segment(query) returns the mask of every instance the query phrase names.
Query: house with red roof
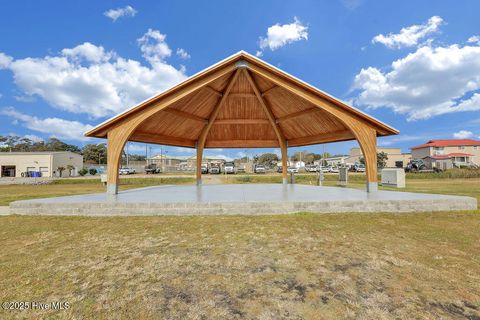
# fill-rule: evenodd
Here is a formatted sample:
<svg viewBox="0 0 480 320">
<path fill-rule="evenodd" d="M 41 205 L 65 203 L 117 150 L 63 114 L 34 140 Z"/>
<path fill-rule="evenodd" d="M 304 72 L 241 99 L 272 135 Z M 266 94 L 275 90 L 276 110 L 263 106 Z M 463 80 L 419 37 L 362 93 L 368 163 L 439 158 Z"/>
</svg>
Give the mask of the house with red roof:
<svg viewBox="0 0 480 320">
<path fill-rule="evenodd" d="M 449 140 L 431 140 L 426 143 L 411 148 L 412 152 L 412 159 L 423 159 L 427 164 L 427 166 L 435 167 L 436 164 L 440 165 L 442 169 L 448 168 L 452 166 L 469 166 L 473 164 L 478 165 L 480 164 L 480 140 L 462 139 L 453 139 Z"/>
</svg>

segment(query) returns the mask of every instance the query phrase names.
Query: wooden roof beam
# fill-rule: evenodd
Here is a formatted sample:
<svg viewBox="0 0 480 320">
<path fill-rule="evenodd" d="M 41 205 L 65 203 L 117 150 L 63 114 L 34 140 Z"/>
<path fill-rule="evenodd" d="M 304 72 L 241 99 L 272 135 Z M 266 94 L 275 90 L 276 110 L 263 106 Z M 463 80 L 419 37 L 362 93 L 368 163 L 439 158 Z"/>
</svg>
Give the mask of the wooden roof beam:
<svg viewBox="0 0 480 320">
<path fill-rule="evenodd" d="M 249 124 L 268 124 L 270 123 L 268 119 L 217 119 L 214 123 L 214 125 L 225 125 L 232 124 L 236 125 Z"/>
<path fill-rule="evenodd" d="M 231 98 L 256 98 L 256 95 L 252 93 L 230 93 L 229 96 Z"/>
<path fill-rule="evenodd" d="M 255 148 L 274 147 L 278 148 L 279 144 L 278 140 L 250 140 L 207 140 L 205 146 L 205 147 L 210 148 Z"/>
<path fill-rule="evenodd" d="M 233 86 L 241 71 L 238 68 L 230 79 L 224 93 L 223 93 L 221 98 L 217 105 L 214 108 L 209 117 L 208 122 L 201 132 L 198 140 L 197 147 L 200 150 L 202 150 L 205 144 L 206 138 L 212 126 L 218 115 L 221 108 L 225 102 Z"/>
<path fill-rule="evenodd" d="M 223 96 L 222 92 L 220 92 L 216 90 L 210 86 L 206 85 L 208 86 L 203 87 L 212 93 L 218 96 L 218 97 L 222 97 Z"/>
<path fill-rule="evenodd" d="M 193 120 L 204 123 L 208 123 L 208 119 L 203 118 L 196 115 L 179 110 L 170 108 L 166 108 L 168 109 L 161 110 L 163 111 L 174 115 L 177 116 Z"/>
<path fill-rule="evenodd" d="M 267 104 L 264 98 L 263 98 L 257 85 L 247 69 L 242 69 L 255 94 L 266 115 L 272 126 L 279 141 L 279 145 L 283 148 L 286 147 L 286 140 L 284 135 L 278 124 L 276 122 L 275 116 Z"/>
<path fill-rule="evenodd" d="M 139 131 L 135 131 L 129 139 L 129 141 L 146 142 L 156 144 L 161 144 L 177 146 L 195 147 L 195 141 L 190 139 L 159 134 L 154 134 L 146 132 Z"/>
<path fill-rule="evenodd" d="M 274 86 L 261 93 L 261 95 L 262 97 L 271 93 L 276 90 L 280 88 L 280 86 L 276 85 L 274 85 Z"/>
<path fill-rule="evenodd" d="M 289 141 L 289 146 L 298 146 L 310 144 L 322 143 L 334 141 L 338 141 L 351 140 L 356 138 L 350 130 L 342 130 L 340 131 L 330 132 L 322 134 L 307 136 L 291 139 Z"/>
</svg>

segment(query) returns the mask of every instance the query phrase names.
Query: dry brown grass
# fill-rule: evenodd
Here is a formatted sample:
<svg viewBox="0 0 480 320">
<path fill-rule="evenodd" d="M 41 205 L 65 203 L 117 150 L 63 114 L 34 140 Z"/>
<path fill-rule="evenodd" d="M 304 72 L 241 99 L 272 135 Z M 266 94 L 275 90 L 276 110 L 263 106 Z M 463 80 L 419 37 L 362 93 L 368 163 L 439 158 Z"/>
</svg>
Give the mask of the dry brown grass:
<svg viewBox="0 0 480 320">
<path fill-rule="evenodd" d="M 20 300 L 49 302 L 58 300 L 71 302 L 72 307 L 66 311 L 0 311 L 0 318 L 137 319 L 392 319 L 480 319 L 480 215 L 476 213 L 427 213 L 423 214 L 337 214 L 246 217 L 242 216 L 220 217 L 149 217 L 109 218 L 0 216 L 0 241 L 2 248 L 0 255 L 0 301 Z"/>
</svg>

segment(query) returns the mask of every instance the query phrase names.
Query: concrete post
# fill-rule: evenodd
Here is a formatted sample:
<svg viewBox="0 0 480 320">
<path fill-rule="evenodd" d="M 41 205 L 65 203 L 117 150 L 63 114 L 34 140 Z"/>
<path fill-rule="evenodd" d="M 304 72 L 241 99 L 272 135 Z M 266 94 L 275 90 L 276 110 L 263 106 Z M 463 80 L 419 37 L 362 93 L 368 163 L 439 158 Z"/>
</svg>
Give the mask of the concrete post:
<svg viewBox="0 0 480 320">
<path fill-rule="evenodd" d="M 196 152 L 197 150 L 196 157 L 196 183 L 198 186 L 202 184 L 202 166 L 203 150 L 203 146 L 201 146 L 197 141 L 196 148 Z"/>
</svg>

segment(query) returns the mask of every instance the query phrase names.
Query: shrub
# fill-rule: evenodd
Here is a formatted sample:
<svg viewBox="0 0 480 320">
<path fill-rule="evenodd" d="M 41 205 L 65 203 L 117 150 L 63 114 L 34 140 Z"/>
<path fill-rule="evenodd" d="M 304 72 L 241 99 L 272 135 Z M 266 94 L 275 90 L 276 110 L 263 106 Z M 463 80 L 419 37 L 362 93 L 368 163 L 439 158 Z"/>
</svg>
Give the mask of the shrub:
<svg viewBox="0 0 480 320">
<path fill-rule="evenodd" d="M 78 172 L 80 176 L 85 176 L 88 172 L 89 171 L 85 168 L 83 168 L 78 171 Z"/>
<path fill-rule="evenodd" d="M 98 169 L 92 168 L 88 170 L 89 174 L 93 176 L 97 174 L 97 170 Z"/>
<path fill-rule="evenodd" d="M 454 179 L 456 178 L 461 179 L 476 178 L 480 178 L 480 169 L 474 168 L 463 169 L 457 168 L 453 168 L 455 169 L 450 169 L 445 171 L 437 172 L 408 173 L 406 175 L 407 179 Z"/>
</svg>

